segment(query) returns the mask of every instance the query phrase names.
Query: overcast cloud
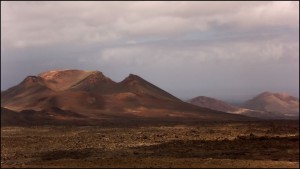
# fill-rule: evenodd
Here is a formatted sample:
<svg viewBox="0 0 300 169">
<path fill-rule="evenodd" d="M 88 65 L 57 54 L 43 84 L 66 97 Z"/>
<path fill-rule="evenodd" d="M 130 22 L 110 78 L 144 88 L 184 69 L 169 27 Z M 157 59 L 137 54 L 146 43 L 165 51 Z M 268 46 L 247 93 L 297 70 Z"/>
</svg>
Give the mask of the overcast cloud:
<svg viewBox="0 0 300 169">
<path fill-rule="evenodd" d="M 285 92 L 298 97 L 299 89 L 299 2 L 156 2 L 90 2 L 1 2 L 1 91 L 17 84 L 27 76 L 53 69 L 76 69 L 97 70 L 101 71 L 107 76 L 118 82 L 125 78 L 130 73 L 136 74 L 176 96 L 182 99 L 186 99 L 202 95 L 233 101 L 243 101 L 263 91 Z"/>
</svg>

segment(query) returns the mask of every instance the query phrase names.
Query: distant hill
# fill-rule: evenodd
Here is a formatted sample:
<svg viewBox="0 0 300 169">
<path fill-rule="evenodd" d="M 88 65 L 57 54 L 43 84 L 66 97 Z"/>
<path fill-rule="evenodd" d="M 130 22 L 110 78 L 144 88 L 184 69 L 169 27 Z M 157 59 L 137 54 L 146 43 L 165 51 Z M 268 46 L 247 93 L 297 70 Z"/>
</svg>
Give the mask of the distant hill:
<svg viewBox="0 0 300 169">
<path fill-rule="evenodd" d="M 265 109 L 255 109 L 252 107 L 242 107 L 234 106 L 230 104 L 220 100 L 204 96 L 199 96 L 192 99 L 187 101 L 187 102 L 201 107 L 205 107 L 210 109 L 229 113 L 236 114 L 240 114 L 245 115 L 251 117 L 255 117 L 265 119 L 287 119 L 296 118 L 297 116 L 296 115 L 298 114 L 290 115 L 280 111 L 268 111 Z M 273 102 L 274 106 L 275 105 L 277 103 Z M 297 108 L 296 104 L 295 107 Z M 299 111 L 299 106 L 298 109 Z"/>
<path fill-rule="evenodd" d="M 187 101 L 187 102 L 201 107 L 205 107 L 210 109 L 215 110 L 226 112 L 234 112 L 240 110 L 240 108 L 229 104 L 224 102 L 224 101 L 219 100 L 214 98 L 203 96 L 200 96 L 196 97 Z"/>
<path fill-rule="evenodd" d="M 32 124 L 52 124 L 95 125 L 128 123 L 168 121 L 182 122 L 187 121 L 209 121 L 244 120 L 254 120 L 245 116 L 229 114 L 195 106 L 182 101 L 174 96 L 136 75 L 131 74 L 122 81 L 117 83 L 113 81 L 98 71 L 70 70 L 54 70 L 45 72 L 35 76 L 28 76 L 19 84 L 5 91 L 1 92 L 1 117 L 8 118 L 7 123 L 18 124 L 17 122 L 13 122 L 14 118 L 21 123 Z"/>
<path fill-rule="evenodd" d="M 296 98 L 285 93 L 278 93 L 264 92 L 247 101 L 243 104 L 244 107 L 249 109 L 258 110 L 262 111 L 275 113 L 290 117 L 299 117 L 299 99 Z"/>
</svg>

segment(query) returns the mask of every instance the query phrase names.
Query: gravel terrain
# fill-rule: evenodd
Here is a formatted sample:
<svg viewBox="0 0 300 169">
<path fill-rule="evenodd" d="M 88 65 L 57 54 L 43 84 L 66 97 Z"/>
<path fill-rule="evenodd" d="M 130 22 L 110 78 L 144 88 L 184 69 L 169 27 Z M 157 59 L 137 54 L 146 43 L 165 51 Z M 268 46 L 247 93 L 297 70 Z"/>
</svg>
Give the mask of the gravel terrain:
<svg viewBox="0 0 300 169">
<path fill-rule="evenodd" d="M 272 167 L 291 168 L 299 167 L 299 121 L 266 121 L 264 122 L 232 123 L 206 123 L 195 125 L 149 126 L 108 128 L 91 126 L 78 127 L 62 126 L 6 127 L 1 127 L 1 167 L 34 167 L 38 168 L 45 167 L 126 167 L 194 167 L 198 168 L 205 167 L 232 167 L 243 168 L 264 167 L 268 168 Z"/>
</svg>

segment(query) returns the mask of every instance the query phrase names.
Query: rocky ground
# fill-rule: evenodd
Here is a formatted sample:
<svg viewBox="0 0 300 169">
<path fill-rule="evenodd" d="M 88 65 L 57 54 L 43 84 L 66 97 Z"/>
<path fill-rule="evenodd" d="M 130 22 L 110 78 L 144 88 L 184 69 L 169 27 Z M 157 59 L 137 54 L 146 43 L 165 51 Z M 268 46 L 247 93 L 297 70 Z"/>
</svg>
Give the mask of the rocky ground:
<svg viewBox="0 0 300 169">
<path fill-rule="evenodd" d="M 254 167 L 299 168 L 299 121 L 263 121 L 265 122 L 231 123 L 204 123 L 196 125 L 149 126 L 108 128 L 91 126 L 79 127 L 53 126 L 19 127 L 1 127 L 1 167 L 61 167 L 133 167 L 194 167 L 198 168 L 205 167 L 238 167 L 236 168 Z"/>
</svg>

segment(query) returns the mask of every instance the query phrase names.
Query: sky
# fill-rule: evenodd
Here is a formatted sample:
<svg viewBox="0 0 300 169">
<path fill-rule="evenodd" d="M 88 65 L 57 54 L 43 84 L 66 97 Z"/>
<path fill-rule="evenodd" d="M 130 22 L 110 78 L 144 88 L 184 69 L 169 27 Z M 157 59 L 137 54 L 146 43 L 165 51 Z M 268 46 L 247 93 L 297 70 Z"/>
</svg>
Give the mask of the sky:
<svg viewBox="0 0 300 169">
<path fill-rule="evenodd" d="M 35 75 L 48 70 L 61 69 L 99 70 L 116 82 L 121 81 L 131 73 L 139 76 L 179 98 L 184 100 L 199 96 L 207 96 L 229 101 L 244 101 L 264 91 L 277 92 L 284 92 L 297 97 L 299 92 L 299 2 L 277 1 L 260 2 L 230 1 L 215 2 L 195 1 L 186 2 L 180 1 L 166 2 L 162 1 L 118 2 L 85 1 L 75 2 L 41 2 L 37 1 L 7 2 L 1 1 L 1 90 L 5 90 L 21 82 L 26 76 Z"/>
</svg>

